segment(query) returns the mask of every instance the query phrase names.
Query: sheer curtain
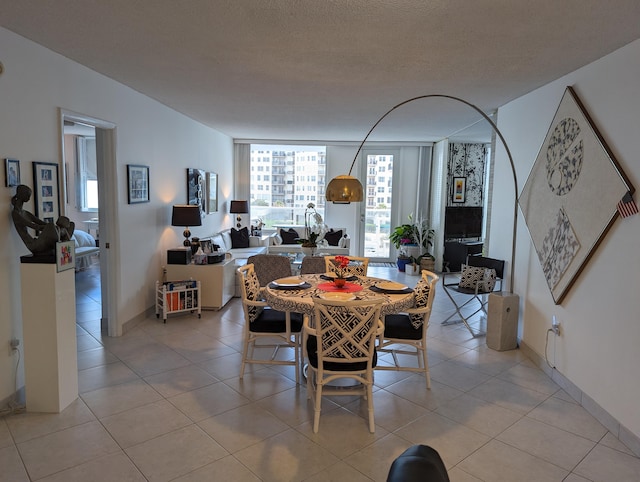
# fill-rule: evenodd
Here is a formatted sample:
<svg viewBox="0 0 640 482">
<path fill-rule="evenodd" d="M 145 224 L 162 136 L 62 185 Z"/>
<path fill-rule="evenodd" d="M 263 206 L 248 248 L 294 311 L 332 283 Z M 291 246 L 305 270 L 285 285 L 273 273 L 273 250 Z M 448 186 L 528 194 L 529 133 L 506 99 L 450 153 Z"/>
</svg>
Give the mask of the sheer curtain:
<svg viewBox="0 0 640 482">
<path fill-rule="evenodd" d="M 232 200 L 250 200 L 250 157 L 251 145 L 244 143 L 236 143 L 234 146 L 234 173 L 235 171 Z M 249 219 L 251 219 L 251 213 L 249 213 Z M 249 204 L 249 210 L 251 210 L 251 206 Z"/>
</svg>

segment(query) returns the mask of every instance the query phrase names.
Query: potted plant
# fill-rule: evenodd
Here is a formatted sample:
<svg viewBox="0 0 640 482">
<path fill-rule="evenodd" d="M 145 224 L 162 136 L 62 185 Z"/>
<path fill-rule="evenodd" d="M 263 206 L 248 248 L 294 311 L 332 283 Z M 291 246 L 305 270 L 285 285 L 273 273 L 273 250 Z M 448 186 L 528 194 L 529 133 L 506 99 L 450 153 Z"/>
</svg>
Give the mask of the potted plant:
<svg viewBox="0 0 640 482">
<path fill-rule="evenodd" d="M 394 228 L 389 237 L 390 241 L 399 251 L 397 262 L 399 271 L 405 271 L 406 265 L 410 263 L 419 265 L 420 269 L 426 269 L 433 270 L 433 262 L 434 258 L 429 252 L 430 247 L 432 247 L 435 231 L 429 227 L 429 222 L 425 220 L 413 221 L 413 215 L 408 215 L 408 222 Z M 423 267 L 427 265 L 430 267 Z"/>
<path fill-rule="evenodd" d="M 301 244 L 301 249 L 305 255 L 314 255 L 317 248 L 317 243 L 319 239 L 323 237 L 327 230 L 326 224 L 324 224 L 322 217 L 316 210 L 314 203 L 309 203 L 305 211 L 305 238 L 301 238 L 297 241 Z"/>
</svg>

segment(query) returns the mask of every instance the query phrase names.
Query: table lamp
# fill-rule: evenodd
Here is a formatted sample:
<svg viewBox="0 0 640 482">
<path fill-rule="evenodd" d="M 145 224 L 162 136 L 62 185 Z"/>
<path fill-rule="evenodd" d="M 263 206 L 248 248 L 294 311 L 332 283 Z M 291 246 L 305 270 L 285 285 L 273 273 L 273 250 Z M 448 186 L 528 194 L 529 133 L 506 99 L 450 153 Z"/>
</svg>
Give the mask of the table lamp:
<svg viewBox="0 0 640 482">
<path fill-rule="evenodd" d="M 232 200 L 230 206 L 229 212 L 233 214 L 237 214 L 236 220 L 238 221 L 236 225 L 237 229 L 241 229 L 241 221 L 242 219 L 240 215 L 241 214 L 250 212 L 249 211 L 248 201 Z"/>
<path fill-rule="evenodd" d="M 184 226 L 185 228 L 183 235 L 185 238 L 183 245 L 187 247 L 191 245 L 190 237 L 191 233 L 188 226 L 202 226 L 200 207 L 197 205 L 174 205 L 173 207 L 171 225 L 174 226 Z"/>
</svg>

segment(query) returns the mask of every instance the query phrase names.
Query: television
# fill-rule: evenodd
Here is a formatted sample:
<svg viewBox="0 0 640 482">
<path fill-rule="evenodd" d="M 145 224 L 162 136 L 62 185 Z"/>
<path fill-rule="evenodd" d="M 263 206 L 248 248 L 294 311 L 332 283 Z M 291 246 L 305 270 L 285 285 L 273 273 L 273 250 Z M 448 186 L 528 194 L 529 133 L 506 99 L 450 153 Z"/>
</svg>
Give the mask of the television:
<svg viewBox="0 0 640 482">
<path fill-rule="evenodd" d="M 459 207 L 451 206 L 446 208 L 445 213 L 445 239 L 478 238 L 482 238 L 483 210 L 483 206 L 465 206 Z"/>
</svg>

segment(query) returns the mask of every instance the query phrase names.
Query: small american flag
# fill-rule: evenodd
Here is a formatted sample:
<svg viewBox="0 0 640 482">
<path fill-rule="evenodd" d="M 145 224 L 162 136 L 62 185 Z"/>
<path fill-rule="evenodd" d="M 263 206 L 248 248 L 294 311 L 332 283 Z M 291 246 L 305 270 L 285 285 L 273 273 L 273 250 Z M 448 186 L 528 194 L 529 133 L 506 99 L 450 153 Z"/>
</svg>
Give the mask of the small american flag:
<svg viewBox="0 0 640 482">
<path fill-rule="evenodd" d="M 625 218 L 638 213 L 638 207 L 634 201 L 632 197 L 631 192 L 628 191 L 618 203 L 617 206 L 617 210 L 621 216 L 621 217 Z"/>
</svg>

